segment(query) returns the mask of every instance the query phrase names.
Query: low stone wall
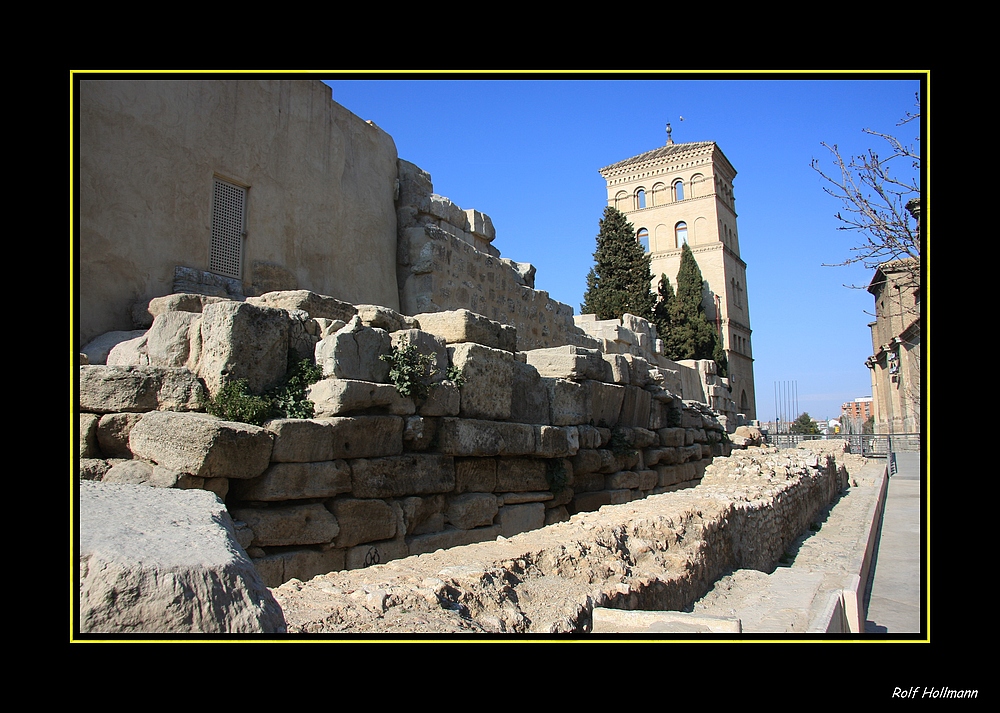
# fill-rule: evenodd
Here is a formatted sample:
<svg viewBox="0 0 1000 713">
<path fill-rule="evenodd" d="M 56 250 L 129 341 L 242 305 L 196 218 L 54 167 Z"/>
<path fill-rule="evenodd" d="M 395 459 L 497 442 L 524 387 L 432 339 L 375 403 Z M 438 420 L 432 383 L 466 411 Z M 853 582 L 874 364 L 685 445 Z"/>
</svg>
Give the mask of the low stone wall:
<svg viewBox="0 0 1000 713">
<path fill-rule="evenodd" d="M 682 610 L 707 592 L 725 571 L 743 568 L 773 571 L 783 553 L 847 484 L 848 474 L 835 455 L 753 448 L 713 461 L 696 487 L 576 515 L 568 521 L 509 539 L 475 544 L 448 551 L 425 554 L 361 570 L 328 574 L 307 582 L 291 581 L 274 590 L 290 632 L 327 634 L 362 633 L 583 633 L 591 631 L 591 613 L 595 607 L 634 610 Z"/>
<path fill-rule="evenodd" d="M 536 529 L 609 504 L 622 503 L 696 484 L 713 458 L 730 453 L 724 428 L 705 405 L 684 401 L 668 388 L 668 375 L 640 358 L 571 346 L 517 352 L 514 329 L 464 310 L 407 317 L 381 307 L 347 305 L 311 292 L 272 293 L 243 302 L 175 296 L 152 303 L 153 325 L 145 335 L 110 348 L 106 365 L 80 365 L 80 477 L 158 486 L 211 489 L 223 498 L 240 528 L 237 533 L 268 586 L 327 572 L 355 568 Z M 280 379 L 288 350 L 314 354 L 326 377 L 309 388 L 316 418 L 271 420 L 261 427 L 221 420 L 203 413 L 208 399 L 229 379 L 246 378 L 258 392 Z M 424 398 L 404 396 L 389 382 L 388 365 L 378 358 L 405 340 L 433 358 L 437 372 Z"/>
</svg>

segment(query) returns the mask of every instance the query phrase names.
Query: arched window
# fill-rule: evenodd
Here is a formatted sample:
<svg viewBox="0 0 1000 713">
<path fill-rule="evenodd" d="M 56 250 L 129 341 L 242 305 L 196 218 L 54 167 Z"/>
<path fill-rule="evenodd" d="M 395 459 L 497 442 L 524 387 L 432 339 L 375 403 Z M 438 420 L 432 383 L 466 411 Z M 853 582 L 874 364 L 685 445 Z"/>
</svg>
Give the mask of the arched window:
<svg viewBox="0 0 1000 713">
<path fill-rule="evenodd" d="M 638 209 L 642 209 L 646 207 L 646 196 L 644 188 L 640 188 L 636 191 L 635 198 L 635 207 Z"/>
<path fill-rule="evenodd" d="M 643 249 L 646 253 L 650 252 L 649 237 L 648 230 L 644 227 L 637 230 L 637 238 L 638 242 L 642 245 Z"/>
<path fill-rule="evenodd" d="M 705 181 L 703 174 L 695 174 L 691 179 L 689 192 L 691 199 L 704 192 L 700 185 Z"/>
<path fill-rule="evenodd" d="M 675 227 L 676 247 L 679 248 L 688 243 L 687 224 L 683 221 L 677 223 Z"/>
<path fill-rule="evenodd" d="M 674 197 L 675 201 L 680 201 L 684 200 L 684 188 L 683 181 L 679 179 L 673 183 Z"/>
<path fill-rule="evenodd" d="M 628 210 L 627 199 L 628 195 L 625 191 L 621 191 L 616 194 L 615 199 L 615 208 L 618 210 L 623 212 Z"/>
</svg>

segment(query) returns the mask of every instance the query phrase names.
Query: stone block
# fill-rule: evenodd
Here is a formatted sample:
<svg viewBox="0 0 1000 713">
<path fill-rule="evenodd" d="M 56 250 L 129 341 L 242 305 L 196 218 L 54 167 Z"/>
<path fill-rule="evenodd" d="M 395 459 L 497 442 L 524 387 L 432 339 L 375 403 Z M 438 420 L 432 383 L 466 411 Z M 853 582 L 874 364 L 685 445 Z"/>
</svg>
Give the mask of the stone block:
<svg viewBox="0 0 1000 713">
<path fill-rule="evenodd" d="M 203 410 L 207 401 L 207 395 L 203 385 L 194 373 L 185 368 L 175 368 L 140 366 L 116 366 L 80 365 L 79 370 L 79 402 L 80 410 L 99 414 L 125 412 L 140 413 L 157 410 L 172 411 L 194 411 Z"/>
<path fill-rule="evenodd" d="M 680 447 L 685 445 L 685 429 L 677 427 L 659 429 L 657 432 L 659 439 L 661 445 L 667 447 Z"/>
<path fill-rule="evenodd" d="M 329 498 L 351 490 L 351 468 L 345 460 L 329 460 L 320 462 L 300 463 L 294 462 L 272 463 L 261 476 L 248 480 L 232 480 L 230 488 L 234 499 L 248 501 L 263 501 L 267 502 L 316 498 Z"/>
<path fill-rule="evenodd" d="M 449 311 L 423 313 L 415 315 L 421 329 L 443 338 L 448 344 L 463 343 L 475 343 L 495 349 L 501 349 L 501 324 L 465 309 Z"/>
<path fill-rule="evenodd" d="M 192 476 L 178 471 L 137 460 L 126 460 L 117 462 L 102 476 L 102 482 L 109 483 L 141 485 L 160 488 L 199 489 L 204 485 L 204 478 Z"/>
<path fill-rule="evenodd" d="M 390 333 L 405 330 L 415 329 L 416 321 L 412 318 L 382 305 L 360 304 L 355 306 L 357 310 L 357 315 L 364 326 L 380 329 Z"/>
<path fill-rule="evenodd" d="M 481 542 L 494 540 L 501 535 L 501 527 L 496 525 L 467 530 L 451 528 L 436 532 L 405 538 L 409 555 L 415 555 Z"/>
<path fill-rule="evenodd" d="M 658 484 L 658 473 L 654 470 L 642 470 L 637 472 L 640 478 L 638 488 L 643 491 L 648 491 L 654 489 Z"/>
<path fill-rule="evenodd" d="M 438 427 L 438 418 L 425 418 L 421 416 L 408 416 L 405 421 L 403 432 L 403 440 L 405 451 L 426 451 L 436 443 Z"/>
<path fill-rule="evenodd" d="M 316 382 L 307 388 L 307 398 L 313 401 L 316 417 L 338 416 L 362 412 L 378 412 L 404 416 L 414 414 L 416 410 L 413 399 L 401 396 L 392 384 L 382 384 L 364 381 L 330 378 Z"/>
<path fill-rule="evenodd" d="M 534 367 L 515 359 L 512 365 L 512 387 L 510 420 L 521 423 L 540 424 L 550 424 L 550 410 L 548 390 Z"/>
<path fill-rule="evenodd" d="M 565 522 L 570 519 L 570 515 L 564 504 L 556 507 L 547 508 L 545 512 L 545 526 L 561 522 Z"/>
<path fill-rule="evenodd" d="M 504 493 L 496 497 L 497 503 L 500 507 L 510 505 L 537 502 L 545 503 L 547 508 L 551 506 L 551 502 L 556 498 L 552 491 L 527 491 L 525 492 L 516 492 Z M 565 488 L 559 493 L 570 490 L 569 494 L 564 502 L 568 502 L 572 497 L 572 490 Z"/>
<path fill-rule="evenodd" d="M 476 236 L 488 242 L 492 242 L 495 238 L 496 234 L 491 218 L 487 215 L 475 209 L 468 209 L 465 211 L 467 218 L 468 230 Z"/>
<path fill-rule="evenodd" d="M 80 413 L 79 418 L 80 433 L 79 440 L 79 449 L 78 453 L 80 458 L 95 458 L 98 454 L 98 439 L 97 435 L 100 416 L 90 413 Z"/>
<path fill-rule="evenodd" d="M 620 415 L 618 423 L 623 426 L 646 428 L 649 422 L 651 397 L 649 393 L 637 386 L 623 386 L 624 393 Z"/>
<path fill-rule="evenodd" d="M 272 462 L 292 462 L 299 463 L 319 461 L 331 461 L 334 457 L 333 449 L 332 426 L 328 420 L 302 419 L 274 419 L 265 423 L 264 427 L 274 434 L 274 445 L 271 456 Z"/>
<path fill-rule="evenodd" d="M 329 377 L 383 383 L 388 382 L 390 364 L 379 357 L 389 355 L 392 350 L 391 338 L 388 332 L 382 329 L 367 327 L 363 325 L 359 317 L 355 316 L 341 330 L 317 343 L 315 349 L 315 361 L 322 369 L 324 377 Z"/>
<path fill-rule="evenodd" d="M 80 458 L 78 464 L 78 476 L 80 480 L 89 480 L 100 481 L 109 469 L 112 467 L 107 460 L 99 458 Z"/>
<path fill-rule="evenodd" d="M 426 497 L 406 497 L 394 502 L 394 507 L 399 509 L 397 515 L 400 526 L 397 530 L 408 536 L 437 532 L 445 528 L 443 511 L 446 505 L 446 497 L 439 494 Z"/>
<path fill-rule="evenodd" d="M 265 429 L 248 424 L 218 420 L 206 415 L 170 412 L 149 412 L 132 429 L 129 436 L 130 451 L 136 456 L 174 470 L 205 478 L 218 477 L 244 479 L 253 478 L 263 473 L 269 465 L 274 435 Z"/>
<path fill-rule="evenodd" d="M 96 436 L 100 451 L 107 458 L 121 458 L 132 459 L 132 454 L 129 448 L 128 438 L 132 428 L 142 418 L 142 414 L 134 413 L 103 414 L 97 425 Z M 82 413 L 81 415 L 81 437 L 83 434 Z"/>
<path fill-rule="evenodd" d="M 624 489 L 622 490 L 605 490 L 590 492 L 577 493 L 572 501 L 567 507 L 572 514 L 597 510 L 604 505 L 624 504 L 630 502 L 632 498 L 632 490 Z"/>
<path fill-rule="evenodd" d="M 492 458 L 455 458 L 456 478 L 455 493 L 474 492 L 485 492 L 490 493 L 496 490 L 497 480 L 497 473 L 496 460 Z"/>
<path fill-rule="evenodd" d="M 640 480 L 640 476 L 636 471 L 621 471 L 605 476 L 605 490 L 634 489 L 639 488 Z"/>
<path fill-rule="evenodd" d="M 496 492 L 510 492 L 540 490 L 549 490 L 549 485 L 546 475 L 546 461 L 532 458 L 510 458 L 502 457 L 497 459 L 497 477 Z"/>
<path fill-rule="evenodd" d="M 106 365 L 109 354 L 115 346 L 121 343 L 143 338 L 147 334 L 145 329 L 126 331 L 112 331 L 100 335 L 81 348 L 80 352 L 87 355 L 87 364 L 94 365 Z"/>
<path fill-rule="evenodd" d="M 608 363 L 611 368 L 609 381 L 616 384 L 627 385 L 631 383 L 629 364 L 624 355 L 614 354 L 602 354 L 603 359 Z"/>
<path fill-rule="evenodd" d="M 361 498 L 383 498 L 451 492 L 455 486 L 455 472 L 454 461 L 451 456 L 431 454 L 408 454 L 391 457 L 353 460 L 351 464 L 352 472 L 352 494 Z"/>
<path fill-rule="evenodd" d="M 332 417 L 325 420 L 331 425 L 332 458 L 367 458 L 400 455 L 403 450 L 403 440 L 404 420 L 401 416 L 387 415 L 352 416 L 348 417 Z"/>
<path fill-rule="evenodd" d="M 556 425 L 601 424 L 611 428 L 618 423 L 625 387 L 590 380 L 581 382 L 558 379 L 544 379 L 549 391 L 551 415 L 551 424 Z"/>
<path fill-rule="evenodd" d="M 612 380 L 612 369 L 602 356 L 600 351 L 571 345 L 542 349 L 536 349 L 526 352 L 527 364 L 534 366 L 541 377 L 564 379 L 579 381 L 590 379 L 603 382 Z"/>
<path fill-rule="evenodd" d="M 268 292 L 258 297 L 248 297 L 246 302 L 253 305 L 288 310 L 302 310 L 306 312 L 313 318 L 323 318 L 348 322 L 358 312 L 354 305 L 330 297 L 305 290 Z"/>
<path fill-rule="evenodd" d="M 580 449 L 571 459 L 573 470 L 576 475 L 599 472 L 603 465 L 603 460 L 599 451 L 595 449 Z"/>
<path fill-rule="evenodd" d="M 448 347 L 450 363 L 461 372 L 463 383 L 460 388 L 461 400 L 460 415 L 466 418 L 505 420 L 511 417 L 514 358 L 511 352 L 486 347 L 473 343 L 462 343 Z"/>
<path fill-rule="evenodd" d="M 599 472 L 585 473 L 578 473 L 574 471 L 574 481 L 572 490 L 576 493 L 592 492 L 603 490 L 605 482 L 605 475 Z"/>
<path fill-rule="evenodd" d="M 497 497 L 490 493 L 466 493 L 449 498 L 445 515 L 446 522 L 459 529 L 468 530 L 477 527 L 492 525 L 498 510 Z"/>
<path fill-rule="evenodd" d="M 289 342 L 289 317 L 284 310 L 257 306 L 244 302 L 223 301 L 204 306 L 201 324 L 201 356 L 198 367 L 198 374 L 204 381 L 210 394 L 215 395 L 229 381 L 246 378 L 250 392 L 259 394 L 278 383 L 286 373 Z"/>
<path fill-rule="evenodd" d="M 427 397 L 419 407 L 419 415 L 432 417 L 439 416 L 459 416 L 461 405 L 461 396 L 459 388 L 449 381 L 429 384 Z"/>
<path fill-rule="evenodd" d="M 545 506 L 541 503 L 529 503 L 525 504 L 505 506 L 499 509 L 496 518 L 497 523 L 503 536 L 508 538 L 527 531 L 538 529 L 545 526 Z"/>
<path fill-rule="evenodd" d="M 253 559 L 253 563 L 267 586 L 274 588 L 292 579 L 297 579 L 304 582 L 316 576 L 345 569 L 345 552 L 341 549 L 327 549 L 312 547 L 269 553 L 262 557 Z"/>
<path fill-rule="evenodd" d="M 433 356 L 430 381 L 434 383 L 444 380 L 449 364 L 447 345 L 443 338 L 421 329 L 408 328 L 404 329 L 393 330 L 390 335 L 392 348 L 396 348 L 405 345 L 415 345 L 421 354 Z"/>
<path fill-rule="evenodd" d="M 439 428 L 439 450 L 447 455 L 463 456 L 528 455 L 535 451 L 535 436 L 533 426 L 527 424 L 455 418 L 442 418 Z"/>
<path fill-rule="evenodd" d="M 252 545 L 258 547 L 317 544 L 332 542 L 339 532 L 339 526 L 334 516 L 320 503 L 260 508 L 233 508 L 232 513 L 233 518 L 246 522 L 254 532 Z"/>
<path fill-rule="evenodd" d="M 534 455 L 543 458 L 569 457 L 575 455 L 579 449 L 579 434 L 577 428 L 573 426 L 561 427 L 556 426 L 534 425 L 536 445 Z"/>
<path fill-rule="evenodd" d="M 345 556 L 345 568 L 351 570 L 364 568 L 407 557 L 409 553 L 404 541 L 399 539 L 397 540 L 386 540 L 361 544 L 347 550 Z"/>
<path fill-rule="evenodd" d="M 327 503 L 327 507 L 335 516 L 341 530 L 334 540 L 334 547 L 347 548 L 360 544 L 393 538 L 396 534 L 397 519 L 392 507 L 384 501 L 379 499 L 338 498 Z"/>
<path fill-rule="evenodd" d="M 580 424 L 582 425 L 576 426 L 579 436 L 579 447 L 582 449 L 595 449 L 599 448 L 607 442 L 603 437 L 601 430 L 593 426 Z M 610 430 L 607 437 L 610 438 Z"/>
</svg>

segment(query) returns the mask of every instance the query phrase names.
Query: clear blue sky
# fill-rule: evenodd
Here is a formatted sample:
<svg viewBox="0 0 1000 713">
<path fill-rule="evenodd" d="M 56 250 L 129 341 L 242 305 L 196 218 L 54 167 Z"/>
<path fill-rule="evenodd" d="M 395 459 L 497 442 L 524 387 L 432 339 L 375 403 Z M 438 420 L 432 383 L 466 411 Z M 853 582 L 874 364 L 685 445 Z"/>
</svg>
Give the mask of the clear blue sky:
<svg viewBox="0 0 1000 713">
<path fill-rule="evenodd" d="M 798 409 L 818 418 L 836 418 L 842 402 L 871 394 L 870 376 L 863 362 L 871 352 L 870 329 L 874 301 L 867 291 L 847 289 L 844 284 L 867 285 L 872 275 L 861 267 L 822 267 L 846 259 L 858 236 L 837 229 L 840 204 L 822 191 L 822 179 L 809 167 L 812 158 L 833 169 L 823 142 L 838 144 L 844 154 L 884 148 L 880 139 L 862 133 L 865 127 L 913 141 L 918 131 L 915 122 L 897 129 L 896 122 L 914 109 L 920 82 L 911 78 L 874 79 L 860 73 L 848 79 L 799 80 L 792 75 L 774 75 L 774 79 L 677 79 L 664 74 L 644 79 L 517 79 L 330 80 L 334 100 L 365 120 L 371 120 L 394 137 L 399 156 L 430 172 L 435 190 L 465 209 L 473 207 L 491 216 L 498 234 L 494 244 L 505 257 L 537 265 L 536 287 L 579 311 L 607 193 L 597 169 L 665 144 L 665 122 L 672 123 L 674 142 L 715 141 L 738 171 L 734 184 L 741 252 L 747 271 L 758 415 L 763 420 L 773 420 L 775 383 L 797 382 Z"/>
</svg>

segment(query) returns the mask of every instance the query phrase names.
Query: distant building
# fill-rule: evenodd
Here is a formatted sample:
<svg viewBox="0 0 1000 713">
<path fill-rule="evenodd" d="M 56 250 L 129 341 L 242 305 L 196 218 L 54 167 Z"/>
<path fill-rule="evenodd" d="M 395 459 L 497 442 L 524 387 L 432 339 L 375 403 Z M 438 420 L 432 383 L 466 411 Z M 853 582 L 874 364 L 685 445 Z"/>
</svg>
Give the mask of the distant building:
<svg viewBox="0 0 1000 713">
<path fill-rule="evenodd" d="M 868 289 L 875 299 L 876 321 L 869 324 L 872 333 L 873 353 L 865 362 L 871 370 L 875 432 L 880 433 L 919 433 L 921 429 L 921 291 L 918 260 L 906 259 L 884 263 L 878 267 Z"/>
<path fill-rule="evenodd" d="M 842 404 L 841 416 L 841 420 L 848 418 L 854 420 L 866 421 L 873 415 L 873 396 L 857 398 L 850 402 Z"/>
<path fill-rule="evenodd" d="M 736 171 L 715 142 L 673 143 L 668 124 L 668 139 L 666 145 L 602 168 L 600 172 L 607 183 L 608 204 L 625 214 L 636 230 L 636 239 L 651 256 L 654 292 L 662 273 L 668 276 L 676 290 L 682 246 L 687 243 L 696 259 L 704 280 L 703 303 L 707 317 L 719 329 L 728 362 L 729 379 L 736 408 L 749 419 L 756 419 L 751 336 L 745 264 L 740 257 L 733 186 Z"/>
</svg>

